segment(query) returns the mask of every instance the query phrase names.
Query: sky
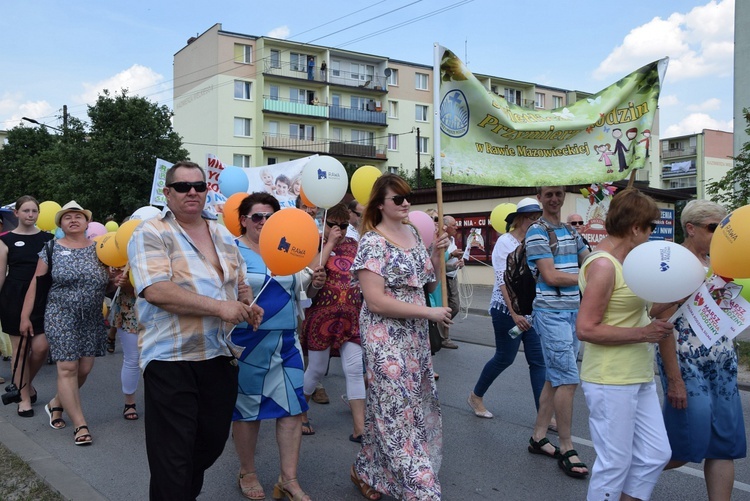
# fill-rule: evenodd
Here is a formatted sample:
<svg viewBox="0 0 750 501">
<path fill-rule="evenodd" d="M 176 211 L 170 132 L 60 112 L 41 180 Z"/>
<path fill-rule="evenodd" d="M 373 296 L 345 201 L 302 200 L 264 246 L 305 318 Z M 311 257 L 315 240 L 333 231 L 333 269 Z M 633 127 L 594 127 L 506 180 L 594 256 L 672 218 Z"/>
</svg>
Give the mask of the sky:
<svg viewBox="0 0 750 501">
<path fill-rule="evenodd" d="M 661 139 L 695 133 L 705 129 L 733 131 L 733 93 L 734 0 L 632 0 L 628 2 L 604 2 L 600 0 L 549 1 L 461 0 L 328 0 L 321 2 L 294 0 L 236 2 L 162 2 L 131 0 L 125 4 L 98 0 L 29 0 L 1 3 L 0 12 L 0 131 L 22 124 L 21 116 L 60 128 L 63 105 L 67 105 L 69 114 L 86 121 L 87 106 L 93 104 L 104 88 L 114 92 L 127 87 L 129 94 L 142 96 L 172 108 L 172 58 L 188 40 L 220 22 L 224 31 L 280 38 L 384 56 L 400 60 L 432 65 L 432 46 L 435 41 L 455 52 L 473 72 L 561 88 L 595 93 L 646 64 L 669 55 L 670 61 L 659 102 Z"/>
</svg>

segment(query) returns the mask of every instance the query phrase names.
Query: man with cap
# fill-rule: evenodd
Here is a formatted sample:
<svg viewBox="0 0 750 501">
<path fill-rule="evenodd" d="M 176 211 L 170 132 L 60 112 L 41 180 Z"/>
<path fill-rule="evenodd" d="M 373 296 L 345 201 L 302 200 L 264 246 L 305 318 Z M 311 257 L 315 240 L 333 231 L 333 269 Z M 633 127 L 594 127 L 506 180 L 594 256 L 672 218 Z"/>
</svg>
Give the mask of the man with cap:
<svg viewBox="0 0 750 501">
<path fill-rule="evenodd" d="M 540 398 L 537 419 L 529 447 L 529 452 L 547 455 L 557 460 L 564 472 L 571 477 L 582 478 L 588 475 L 588 468 L 578 457 L 571 440 L 571 430 L 574 395 L 579 382 L 578 368 L 576 363 L 579 346 L 575 328 L 580 299 L 578 284 L 579 265 L 589 252 L 580 236 L 561 221 L 560 213 L 565 199 L 565 190 L 563 186 L 542 186 L 537 189 L 537 198 L 544 210 L 541 219 L 529 228 L 525 240 L 528 264 L 533 273 L 538 273 L 536 295 L 533 303 L 532 324 L 540 337 L 546 365 L 546 379 Z M 559 449 L 548 442 L 546 435 L 553 413 L 556 418 L 560 445 Z M 557 241 L 553 248 L 549 231 L 553 231 Z"/>
<path fill-rule="evenodd" d="M 444 215 L 443 221 L 446 228 L 446 232 L 450 239 L 450 244 L 446 251 L 446 279 L 447 287 L 448 305 L 451 309 L 451 320 L 459 313 L 460 301 L 458 282 L 458 272 L 464 266 L 463 255 L 463 251 L 457 247 L 455 240 L 458 225 L 456 220 L 452 216 Z M 442 340 L 442 348 L 451 349 L 457 349 L 458 345 L 451 341 L 448 327 L 444 326 L 441 332 Z"/>
<path fill-rule="evenodd" d="M 136 289 L 140 360 L 144 381 L 146 447 L 150 471 L 150 499 L 195 499 L 200 493 L 205 472 L 221 454 L 227 441 L 238 388 L 238 369 L 228 337 L 234 325 L 245 322 L 258 327 L 263 311 L 256 305 L 251 306 L 251 292 L 244 282 L 246 266 L 232 235 L 210 213 L 203 211 L 207 193 L 205 173 L 196 163 L 179 161 L 166 172 L 164 192 L 168 206 L 161 215 L 145 221 L 135 230 L 127 248 Z"/>
</svg>

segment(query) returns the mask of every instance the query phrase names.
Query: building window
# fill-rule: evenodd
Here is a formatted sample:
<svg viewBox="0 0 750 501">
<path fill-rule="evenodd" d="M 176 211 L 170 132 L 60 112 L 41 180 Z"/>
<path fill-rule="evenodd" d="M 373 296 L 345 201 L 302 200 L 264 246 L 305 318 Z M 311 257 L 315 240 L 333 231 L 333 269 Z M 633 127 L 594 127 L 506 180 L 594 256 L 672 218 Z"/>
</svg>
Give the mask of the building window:
<svg viewBox="0 0 750 501">
<path fill-rule="evenodd" d="M 360 144 L 369 145 L 373 145 L 374 137 L 374 133 L 369 131 L 364 131 L 360 130 L 352 129 L 352 142 Z"/>
<path fill-rule="evenodd" d="M 234 136 L 245 137 L 252 137 L 252 121 L 250 118 L 234 117 Z"/>
<path fill-rule="evenodd" d="M 270 99 L 275 101 L 279 99 L 279 86 L 271 85 L 270 88 Z"/>
<path fill-rule="evenodd" d="M 239 80 L 234 80 L 234 97 L 237 99 L 252 100 L 252 82 L 248 82 Z"/>
<path fill-rule="evenodd" d="M 391 69 L 391 73 L 389 77 L 388 75 L 387 81 L 388 86 L 398 86 L 398 69 Z"/>
<path fill-rule="evenodd" d="M 356 63 L 350 63 L 350 78 L 352 79 L 369 82 L 372 82 L 374 75 L 374 66 Z"/>
<path fill-rule="evenodd" d="M 388 101 L 388 117 L 391 118 L 398 118 L 398 102 L 394 101 Z"/>
<path fill-rule="evenodd" d="M 235 154 L 233 156 L 233 165 L 239 167 L 247 168 L 248 167 L 252 167 L 251 155 Z"/>
<path fill-rule="evenodd" d="M 335 107 L 337 107 L 341 106 L 341 95 L 335 93 L 331 95 L 331 105 Z"/>
<path fill-rule="evenodd" d="M 307 93 L 305 89 L 300 89 L 290 88 L 290 101 L 303 104 L 307 103 Z"/>
<path fill-rule="evenodd" d="M 388 150 L 390 150 L 394 151 L 398 150 L 398 135 L 396 134 L 388 134 Z"/>
<path fill-rule="evenodd" d="M 555 109 L 563 107 L 563 98 L 560 96 L 553 96 L 553 108 L 555 108 Z"/>
<path fill-rule="evenodd" d="M 267 165 L 272 165 L 277 163 L 277 158 L 273 157 L 269 157 L 267 160 Z"/>
<path fill-rule="evenodd" d="M 340 76 L 341 70 L 340 71 L 341 66 L 341 62 L 338 60 L 333 59 L 332 58 L 330 67 L 331 69 L 331 74 L 334 76 Z"/>
<path fill-rule="evenodd" d="M 545 95 L 542 93 L 536 93 L 535 96 L 535 107 L 538 108 L 544 108 L 545 106 Z"/>
<path fill-rule="evenodd" d="M 290 136 L 297 139 L 304 140 L 314 140 L 315 136 L 314 130 L 314 126 L 310 125 L 302 124 L 290 124 Z"/>
<path fill-rule="evenodd" d="M 423 153 L 424 154 L 428 153 L 428 138 L 426 137 L 419 137 L 418 139 L 417 148 L 419 153 Z"/>
<path fill-rule="evenodd" d="M 269 121 L 269 135 L 275 137 L 279 135 L 279 127 L 280 123 L 277 121 Z"/>
<path fill-rule="evenodd" d="M 416 83 L 415 88 L 418 90 L 428 90 L 428 75 L 426 74 L 420 73 L 416 73 L 415 75 L 415 79 Z"/>
<path fill-rule="evenodd" d="M 520 90 L 509 88 L 504 88 L 504 96 L 506 100 L 510 103 L 515 104 L 522 104 L 522 94 Z"/>
<path fill-rule="evenodd" d="M 253 47 L 250 45 L 238 44 L 234 44 L 234 52 L 235 62 L 240 63 L 248 64 L 252 64 L 253 59 L 252 58 Z"/>
<path fill-rule="evenodd" d="M 428 122 L 428 105 L 415 105 L 415 120 L 419 122 Z"/>
<path fill-rule="evenodd" d="M 307 55 L 292 52 L 290 55 L 290 70 L 292 71 L 307 72 Z"/>
<path fill-rule="evenodd" d="M 369 106 L 367 106 L 371 99 L 365 97 L 355 96 L 351 96 L 350 100 L 350 104 L 352 109 L 363 110 L 367 110 Z"/>
<path fill-rule="evenodd" d="M 398 167 L 394 166 L 388 166 L 388 173 L 395 174 L 399 173 L 398 172 Z"/>
<path fill-rule="evenodd" d="M 272 49 L 270 52 L 270 67 L 273 68 L 281 68 L 280 54 L 279 50 Z"/>
<path fill-rule="evenodd" d="M 337 142 L 341 142 L 342 141 L 343 133 L 342 128 L 341 128 L 336 127 L 332 128 L 332 140 Z"/>
</svg>

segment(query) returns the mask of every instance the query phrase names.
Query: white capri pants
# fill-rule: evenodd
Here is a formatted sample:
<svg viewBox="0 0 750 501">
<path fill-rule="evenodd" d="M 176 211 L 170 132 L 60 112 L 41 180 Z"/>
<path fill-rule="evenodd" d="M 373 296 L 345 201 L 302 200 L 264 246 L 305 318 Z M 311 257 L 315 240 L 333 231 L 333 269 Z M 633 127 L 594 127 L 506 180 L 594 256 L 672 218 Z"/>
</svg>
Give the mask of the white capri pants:
<svg viewBox="0 0 750 501">
<path fill-rule="evenodd" d="M 619 500 L 622 493 L 644 501 L 649 499 L 663 469 L 671 458 L 671 452 L 654 381 L 645 383 L 626 385 L 604 385 L 586 382 L 582 382 L 582 387 L 590 413 L 589 420 L 590 431 L 597 456 L 592 470 L 587 497 L 588 501 Z"/>
<path fill-rule="evenodd" d="M 363 369 L 362 349 L 360 345 L 352 342 L 346 342 L 339 348 L 343 371 L 345 376 L 348 400 L 366 399 Z M 304 383 L 303 390 L 305 395 L 311 395 L 326 372 L 330 355 L 330 347 L 325 350 L 319 351 L 308 350 L 308 365 L 304 374 Z"/>
</svg>

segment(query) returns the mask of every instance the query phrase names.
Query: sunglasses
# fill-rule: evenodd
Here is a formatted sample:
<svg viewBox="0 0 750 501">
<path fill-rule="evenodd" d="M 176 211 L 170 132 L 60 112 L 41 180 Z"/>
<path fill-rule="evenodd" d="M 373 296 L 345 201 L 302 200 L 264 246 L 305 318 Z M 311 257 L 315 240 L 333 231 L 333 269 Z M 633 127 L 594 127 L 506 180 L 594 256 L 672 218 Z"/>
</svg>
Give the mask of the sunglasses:
<svg viewBox="0 0 750 501">
<path fill-rule="evenodd" d="M 187 193 L 193 188 L 196 192 L 201 193 L 207 191 L 207 184 L 204 180 L 199 182 L 175 182 L 165 185 L 168 187 L 173 189 L 179 193 Z"/>
<path fill-rule="evenodd" d="M 569 223 L 573 226 L 583 226 L 584 224 L 584 222 L 582 221 L 572 221 Z"/>
<path fill-rule="evenodd" d="M 330 228 L 337 226 L 343 231 L 344 231 L 348 228 L 349 224 L 345 222 L 341 223 L 337 223 L 329 221 L 326 221 L 327 226 Z"/>
<path fill-rule="evenodd" d="M 266 220 L 271 217 L 274 213 L 262 213 L 258 212 L 260 213 L 254 213 L 250 215 L 246 216 L 243 217 L 248 218 L 254 223 L 258 223 L 265 219 Z"/>
<path fill-rule="evenodd" d="M 385 199 L 391 199 L 394 203 L 395 205 L 400 206 L 406 201 L 408 202 L 408 197 L 411 195 L 409 194 L 405 195 L 395 195 L 391 197 L 385 197 Z"/>
<path fill-rule="evenodd" d="M 707 231 L 713 234 L 718 227 L 719 225 L 719 223 L 708 223 L 710 224 L 702 225 L 697 225 L 695 226 L 700 226 L 706 228 Z"/>
<path fill-rule="evenodd" d="M 439 220 L 439 219 L 437 216 L 433 218 L 433 221 L 437 223 Z"/>
<path fill-rule="evenodd" d="M 358 217 L 361 217 L 361 213 L 354 210 L 349 210 Z"/>
</svg>

